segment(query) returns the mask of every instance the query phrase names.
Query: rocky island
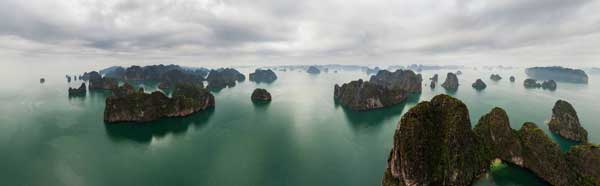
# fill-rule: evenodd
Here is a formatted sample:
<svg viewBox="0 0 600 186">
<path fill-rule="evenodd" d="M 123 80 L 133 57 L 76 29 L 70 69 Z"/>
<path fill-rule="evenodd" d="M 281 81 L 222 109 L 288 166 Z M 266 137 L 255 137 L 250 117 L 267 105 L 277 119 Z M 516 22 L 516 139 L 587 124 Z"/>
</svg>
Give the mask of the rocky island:
<svg viewBox="0 0 600 186">
<path fill-rule="evenodd" d="M 456 74 L 449 72 L 447 75 L 445 82 L 440 86 L 444 87 L 447 90 L 452 91 L 456 91 L 458 88 L 459 84 L 458 79 Z"/>
<path fill-rule="evenodd" d="M 383 86 L 359 79 L 359 80 L 348 82 L 350 83 L 345 83 L 341 86 L 336 84 L 334 88 L 334 97 L 336 101 L 340 102 L 340 104 L 352 110 L 362 111 L 381 108 L 393 105 L 400 103 L 405 100 L 408 96 L 408 92 L 403 90 L 399 90 L 389 89 Z"/>
<path fill-rule="evenodd" d="M 498 74 L 492 74 L 490 77 L 490 79 L 494 81 L 498 81 L 502 79 L 502 77 Z"/>
<path fill-rule="evenodd" d="M 270 93 L 265 89 L 258 88 L 254 90 L 251 96 L 251 100 L 254 101 L 271 101 L 272 98 Z"/>
<path fill-rule="evenodd" d="M 68 91 L 68 95 L 72 97 L 77 96 L 85 96 L 87 92 L 87 88 L 85 83 L 82 83 L 80 87 L 78 88 L 69 88 Z"/>
<path fill-rule="evenodd" d="M 98 72 L 94 71 L 93 71 L 88 74 L 89 88 L 91 90 L 111 90 L 117 87 L 118 85 L 118 81 L 112 78 L 106 77 L 102 77 Z"/>
<path fill-rule="evenodd" d="M 538 80 L 533 79 L 529 79 L 529 78 L 524 80 L 524 87 L 527 88 L 540 88 L 541 86 L 541 84 L 536 81 Z"/>
<path fill-rule="evenodd" d="M 459 100 L 446 95 L 437 95 L 430 101 L 425 101 L 418 104 L 402 116 L 394 135 L 394 142 L 382 182 L 382 186 L 433 185 L 470 185 L 476 178 L 489 170 L 491 162 L 497 159 L 530 170 L 536 175 L 550 184 L 559 186 L 582 185 L 600 185 L 600 172 L 597 168 L 600 163 L 600 151 L 598 145 L 586 144 L 574 146 L 565 155 L 560 149 L 559 145 L 552 141 L 535 123 L 525 122 L 518 131 L 511 128 L 506 112 L 500 108 L 495 108 L 481 118 L 473 130 L 470 126 L 468 108 Z"/>
<path fill-rule="evenodd" d="M 544 89 L 552 90 L 556 90 L 557 86 L 556 82 L 553 80 L 544 80 L 546 81 L 542 82 L 541 87 Z"/>
<path fill-rule="evenodd" d="M 588 84 L 588 75 L 583 70 L 577 69 L 566 68 L 558 66 L 553 66 L 551 67 L 534 67 L 526 69 L 526 74 L 530 77 L 543 80 L 548 80 L 552 79 L 552 80 L 568 82 L 577 83 L 581 83 Z"/>
<path fill-rule="evenodd" d="M 266 83 L 270 83 L 274 82 L 277 78 L 276 74 L 270 69 L 262 70 L 264 69 L 256 69 L 255 72 L 249 74 L 249 80 L 252 81 L 259 83 L 263 82 Z"/>
<path fill-rule="evenodd" d="M 569 102 L 562 100 L 558 100 L 555 104 L 552 110 L 552 114 L 550 122 L 548 124 L 550 131 L 559 135 L 567 139 L 579 142 L 587 142 L 587 132 L 581 125 L 577 113 L 573 107 Z"/>
<path fill-rule="evenodd" d="M 39 82 L 42 84 L 45 83 L 45 78 L 40 78 Z"/>
<path fill-rule="evenodd" d="M 306 71 L 307 73 L 312 74 L 320 74 L 320 71 L 317 67 L 313 66 L 309 66 L 307 70 Z"/>
<path fill-rule="evenodd" d="M 207 88 L 217 90 L 222 89 L 228 87 L 232 87 L 236 85 L 236 82 L 241 82 L 245 80 L 245 76 L 243 74 L 236 70 L 231 68 L 227 68 L 223 69 L 211 70 L 207 78 L 208 83 Z"/>
<path fill-rule="evenodd" d="M 391 72 L 387 70 L 380 70 L 378 73 L 370 78 L 369 82 L 379 85 L 383 86 L 389 89 L 399 89 L 407 91 L 410 93 L 420 93 L 422 88 L 421 84 L 422 82 L 422 78 L 421 74 L 417 74 L 410 70 L 396 70 L 395 72 Z"/>
<path fill-rule="evenodd" d="M 482 90 L 486 88 L 487 86 L 481 79 L 477 79 L 472 85 L 473 88 L 477 90 Z"/>
<path fill-rule="evenodd" d="M 510 76 L 509 80 L 511 81 L 509 82 L 515 82 L 515 77 L 514 76 Z"/>
<path fill-rule="evenodd" d="M 433 89 L 434 89 L 438 81 L 438 74 L 434 74 L 434 76 L 430 78 L 431 82 L 430 83 L 430 88 Z"/>
<path fill-rule="evenodd" d="M 126 93 L 119 96 L 114 95 L 107 98 L 104 114 L 104 121 L 108 123 L 123 122 L 146 122 L 156 120 L 165 117 L 183 117 L 215 106 L 214 96 L 209 91 L 194 84 L 176 84 L 171 98 L 158 91 L 149 94 L 142 92 L 131 92 L 129 88 L 124 88 Z"/>
<path fill-rule="evenodd" d="M 399 70 L 392 72 L 385 70 L 380 70 L 377 74 L 371 77 L 370 81 L 364 81 L 361 79 L 344 84 L 340 86 L 336 84 L 334 87 L 334 99 L 342 105 L 351 109 L 361 111 L 381 108 L 394 105 L 403 102 L 412 93 L 420 93 L 422 85 L 422 78 L 420 74 L 416 74 L 411 70 Z"/>
<path fill-rule="evenodd" d="M 485 150 L 472 130 L 467 107 L 460 101 L 445 95 L 435 96 L 431 101 L 425 101 L 416 105 L 403 115 L 394 134 L 393 146 L 388 159 L 388 165 L 381 185 L 388 186 L 431 185 L 468 185 L 481 174 L 484 173 L 490 162 L 485 154 Z"/>
</svg>

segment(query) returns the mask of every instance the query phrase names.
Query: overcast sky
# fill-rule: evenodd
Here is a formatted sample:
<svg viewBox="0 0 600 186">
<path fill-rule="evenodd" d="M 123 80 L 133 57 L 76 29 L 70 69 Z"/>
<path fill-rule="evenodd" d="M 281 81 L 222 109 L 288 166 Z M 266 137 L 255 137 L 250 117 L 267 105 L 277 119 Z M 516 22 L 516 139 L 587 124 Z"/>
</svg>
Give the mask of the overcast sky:
<svg viewBox="0 0 600 186">
<path fill-rule="evenodd" d="M 121 63 L 154 63 L 159 62 L 234 65 L 255 64 L 311 64 L 328 63 L 369 64 L 409 64 L 414 63 L 437 64 L 559 64 L 567 66 L 600 66 L 600 1 L 594 0 L 421 0 L 404 1 L 400 0 L 51 0 L 0 0 L 0 57 L 8 60 L 77 59 L 77 61 Z"/>
</svg>

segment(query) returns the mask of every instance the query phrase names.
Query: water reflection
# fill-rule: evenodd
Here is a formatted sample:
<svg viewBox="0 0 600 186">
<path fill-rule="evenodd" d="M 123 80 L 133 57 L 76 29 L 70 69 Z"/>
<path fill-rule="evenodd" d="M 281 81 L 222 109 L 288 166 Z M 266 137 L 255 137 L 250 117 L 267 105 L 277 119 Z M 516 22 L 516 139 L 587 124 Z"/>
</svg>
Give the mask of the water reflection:
<svg viewBox="0 0 600 186">
<path fill-rule="evenodd" d="M 105 123 L 105 127 L 107 134 L 112 140 L 116 141 L 129 140 L 145 144 L 149 144 L 154 137 L 163 137 L 168 134 L 173 134 L 177 135 L 185 133 L 189 128 L 189 126 L 200 127 L 209 122 L 210 118 L 214 112 L 214 107 L 186 117 L 176 118 L 166 118 L 151 122 L 142 124 L 138 123 L 127 123 L 111 124 Z"/>
<path fill-rule="evenodd" d="M 251 101 L 254 107 L 254 110 L 257 111 L 263 111 L 267 110 L 269 106 L 271 101 L 263 101 L 257 100 L 253 100 Z"/>
<path fill-rule="evenodd" d="M 347 119 L 350 123 L 353 128 L 363 128 L 371 126 L 378 126 L 386 120 L 391 118 L 396 117 L 402 114 L 407 105 L 413 104 L 418 102 L 420 98 L 421 94 L 412 94 L 403 102 L 399 104 L 390 107 L 379 109 L 367 111 L 355 111 L 339 105 L 339 103 L 335 102 L 336 107 L 341 107 Z"/>
</svg>

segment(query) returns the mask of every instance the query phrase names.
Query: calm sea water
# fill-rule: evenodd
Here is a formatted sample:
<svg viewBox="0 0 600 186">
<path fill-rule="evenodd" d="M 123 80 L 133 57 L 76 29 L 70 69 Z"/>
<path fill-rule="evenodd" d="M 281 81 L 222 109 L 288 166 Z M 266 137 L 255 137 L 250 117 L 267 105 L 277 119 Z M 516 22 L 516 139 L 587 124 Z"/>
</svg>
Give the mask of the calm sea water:
<svg viewBox="0 0 600 186">
<path fill-rule="evenodd" d="M 74 69 L 69 66 L 54 66 L 15 65 L 1 70 L 2 87 L 0 93 L 0 179 L 3 185 L 238 185 L 358 185 L 379 185 L 392 144 L 392 136 L 401 115 L 418 102 L 446 92 L 440 86 L 432 91 L 424 80 L 422 94 L 413 96 L 404 104 L 385 109 L 366 112 L 353 112 L 336 105 L 333 99 L 333 85 L 368 76 L 364 72 L 350 71 L 312 75 L 299 71 L 277 72 L 279 79 L 271 84 L 258 84 L 247 81 L 216 93 L 216 108 L 184 118 L 164 119 L 143 125 L 108 125 L 103 122 L 104 101 L 107 94 L 102 92 L 89 93 L 85 98 L 67 98 L 67 87 L 78 86 L 81 82 L 67 83 L 63 75 L 97 69 L 90 67 Z M 461 85 L 458 91 L 451 94 L 468 104 L 473 126 L 480 117 L 497 105 L 507 110 L 513 128 L 519 128 L 524 121 L 534 121 L 549 134 L 545 121 L 550 117 L 552 106 L 557 99 L 566 99 L 574 105 L 584 126 L 588 131 L 592 142 L 600 144 L 600 115 L 596 113 L 600 104 L 600 78 L 592 76 L 588 85 L 559 83 L 556 91 L 523 88 L 522 83 L 525 76 L 522 69 L 495 71 L 505 78 L 499 82 L 489 80 L 490 71 L 463 70 L 464 74 L 459 77 Z M 478 180 L 475 185 L 544 185 L 528 171 L 498 163 L 491 173 Z M 252 104 L 249 94 L 257 87 L 269 89 L 274 99 L 270 104 Z M 471 88 L 470 84 L 480 77 L 488 84 L 488 88 L 479 92 Z M 438 72 L 442 81 L 448 71 L 422 71 L 424 79 Z M 572 143 L 551 135 L 565 151 Z M 156 90 L 155 84 L 142 85 L 149 91 Z M 516 75 L 517 83 L 508 82 L 508 75 Z M 46 83 L 40 84 L 39 77 L 46 77 Z M 245 75 L 253 69 L 242 69 Z"/>
</svg>

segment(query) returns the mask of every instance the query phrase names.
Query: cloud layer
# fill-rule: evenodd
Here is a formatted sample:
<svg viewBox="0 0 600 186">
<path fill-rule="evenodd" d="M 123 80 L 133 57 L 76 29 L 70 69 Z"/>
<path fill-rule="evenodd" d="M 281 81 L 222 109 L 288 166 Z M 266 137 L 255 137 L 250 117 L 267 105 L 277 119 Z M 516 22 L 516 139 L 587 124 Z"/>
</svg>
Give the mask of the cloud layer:
<svg viewBox="0 0 600 186">
<path fill-rule="evenodd" d="M 290 0 L 79 0 L 31 1 L 3 0 L 0 4 L 0 54 L 20 56 L 43 56 L 47 55 L 128 58 L 146 58 L 169 59 L 183 57 L 214 60 L 225 62 L 230 59 L 244 57 L 256 59 L 313 59 L 320 62 L 336 63 L 329 59 L 353 63 L 362 63 L 371 59 L 378 63 L 411 62 L 448 63 L 458 62 L 479 63 L 496 63 L 507 61 L 514 63 L 562 63 L 567 62 L 585 65 L 599 63 L 600 33 L 600 2 L 591 0 L 515 0 L 493 1 L 464 0 L 448 1 L 427 0 L 419 1 L 385 0 L 308 0 L 302 1 Z"/>
</svg>

